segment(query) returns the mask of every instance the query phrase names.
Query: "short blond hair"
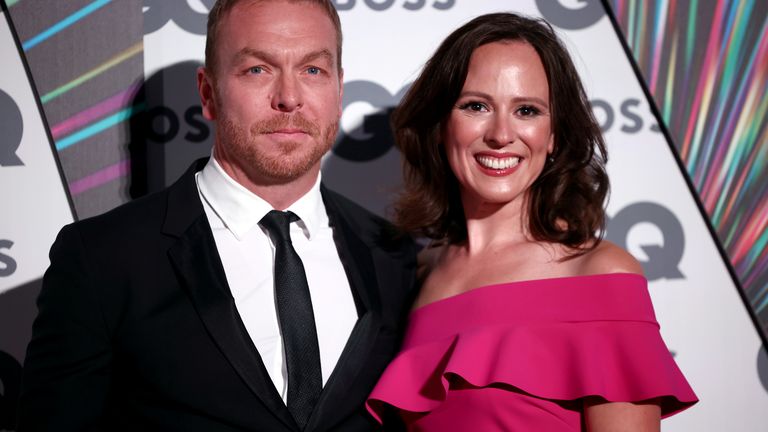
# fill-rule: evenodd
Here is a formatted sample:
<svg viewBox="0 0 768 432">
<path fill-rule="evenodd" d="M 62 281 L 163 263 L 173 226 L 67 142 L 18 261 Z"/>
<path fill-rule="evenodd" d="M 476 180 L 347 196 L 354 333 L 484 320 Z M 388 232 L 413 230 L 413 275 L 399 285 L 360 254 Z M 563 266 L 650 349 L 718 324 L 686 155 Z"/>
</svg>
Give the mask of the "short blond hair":
<svg viewBox="0 0 768 432">
<path fill-rule="evenodd" d="M 249 1 L 253 2 L 264 1 L 286 1 L 292 3 L 310 3 L 319 6 L 325 13 L 331 21 L 335 29 L 337 40 L 337 69 L 341 71 L 342 35 L 340 19 L 336 10 L 331 0 L 217 0 L 209 12 L 207 24 L 207 34 L 205 50 L 205 67 L 209 73 L 213 73 L 216 60 L 215 48 L 219 25 L 224 16 L 237 4 L 243 1 Z"/>
</svg>

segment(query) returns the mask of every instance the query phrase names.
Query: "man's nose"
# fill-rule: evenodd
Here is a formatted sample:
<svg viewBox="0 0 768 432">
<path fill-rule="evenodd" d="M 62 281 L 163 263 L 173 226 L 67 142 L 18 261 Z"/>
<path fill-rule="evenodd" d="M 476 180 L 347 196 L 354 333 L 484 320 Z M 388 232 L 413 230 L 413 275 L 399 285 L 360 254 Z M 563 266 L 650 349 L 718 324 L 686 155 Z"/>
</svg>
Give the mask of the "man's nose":
<svg viewBox="0 0 768 432">
<path fill-rule="evenodd" d="M 272 98 L 272 109 L 283 112 L 291 112 L 301 107 L 303 103 L 301 95 L 301 91 L 297 79 L 289 74 L 282 74 L 276 82 L 276 86 L 274 94 Z"/>
</svg>

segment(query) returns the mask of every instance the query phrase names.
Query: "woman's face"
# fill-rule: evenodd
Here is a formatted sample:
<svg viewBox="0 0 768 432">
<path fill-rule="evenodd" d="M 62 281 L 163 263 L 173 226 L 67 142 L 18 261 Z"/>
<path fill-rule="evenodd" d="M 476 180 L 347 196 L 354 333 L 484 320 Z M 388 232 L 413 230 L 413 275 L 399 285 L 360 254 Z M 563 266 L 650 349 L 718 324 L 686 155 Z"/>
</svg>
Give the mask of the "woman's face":
<svg viewBox="0 0 768 432">
<path fill-rule="evenodd" d="M 464 207 L 491 204 L 501 205 L 511 202 L 522 202 L 528 189 L 542 171 L 548 154 L 553 151 L 553 138 L 549 102 L 549 90 L 545 70 L 535 49 L 527 43 L 520 41 L 493 42 L 479 47 L 472 54 L 465 83 L 443 129 L 445 149 L 450 166 L 459 183 Z"/>
</svg>

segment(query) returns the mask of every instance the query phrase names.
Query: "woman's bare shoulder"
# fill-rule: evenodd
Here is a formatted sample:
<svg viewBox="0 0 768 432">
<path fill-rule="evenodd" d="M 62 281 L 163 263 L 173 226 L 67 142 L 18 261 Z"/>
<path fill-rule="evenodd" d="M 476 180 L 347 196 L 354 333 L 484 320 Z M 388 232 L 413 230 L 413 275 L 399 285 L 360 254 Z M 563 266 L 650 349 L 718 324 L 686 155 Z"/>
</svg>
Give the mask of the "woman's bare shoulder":
<svg viewBox="0 0 768 432">
<path fill-rule="evenodd" d="M 620 273 L 633 273 L 643 275 L 642 265 L 628 252 L 610 241 L 602 240 L 596 248 L 579 257 L 579 261 L 580 273 L 586 275 L 597 274 Z"/>
</svg>

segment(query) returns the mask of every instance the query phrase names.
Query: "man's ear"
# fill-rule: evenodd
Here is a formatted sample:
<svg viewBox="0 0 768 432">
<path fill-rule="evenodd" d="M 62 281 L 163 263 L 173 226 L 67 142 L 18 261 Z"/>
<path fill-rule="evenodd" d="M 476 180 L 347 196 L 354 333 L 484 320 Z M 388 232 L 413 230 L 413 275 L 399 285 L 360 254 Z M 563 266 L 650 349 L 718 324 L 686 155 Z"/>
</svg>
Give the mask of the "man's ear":
<svg viewBox="0 0 768 432">
<path fill-rule="evenodd" d="M 212 121 L 216 119 L 215 91 L 214 80 L 213 75 L 204 67 L 202 66 L 197 69 L 197 82 L 198 90 L 201 102 L 203 116 L 208 120 Z"/>
</svg>

